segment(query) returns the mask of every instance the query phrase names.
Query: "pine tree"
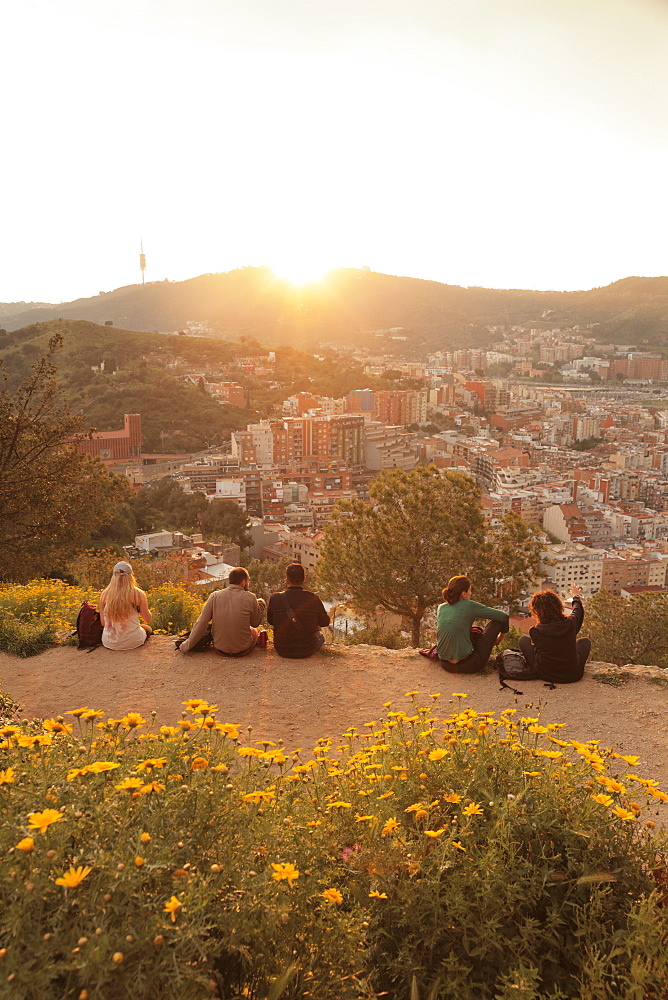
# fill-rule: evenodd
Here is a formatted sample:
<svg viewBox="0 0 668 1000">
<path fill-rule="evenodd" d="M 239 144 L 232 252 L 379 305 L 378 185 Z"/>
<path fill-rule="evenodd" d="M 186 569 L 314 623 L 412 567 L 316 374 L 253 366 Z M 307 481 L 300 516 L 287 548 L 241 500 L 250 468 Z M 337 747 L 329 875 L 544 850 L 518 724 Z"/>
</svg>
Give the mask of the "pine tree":
<svg viewBox="0 0 668 1000">
<path fill-rule="evenodd" d="M 442 601 L 442 590 L 451 576 L 464 573 L 472 577 L 476 599 L 484 603 L 496 600 L 511 607 L 519 592 L 530 585 L 538 573 L 541 548 L 530 527 L 514 515 L 507 518 L 499 532 L 489 540 L 486 536 L 478 487 L 470 476 L 429 466 L 408 471 L 394 470 L 381 473 L 370 485 L 371 504 L 356 499 L 339 503 L 325 531 L 318 571 L 321 584 L 363 612 L 372 612 L 379 606 L 411 621 L 412 645 L 420 644 L 420 627 L 426 611 Z"/>
<path fill-rule="evenodd" d="M 0 391 L 0 544 L 3 554 L 0 572 L 1 579 L 22 581 L 62 567 L 73 552 L 82 546 L 99 527 L 113 517 L 117 505 L 128 497 L 129 489 L 123 479 L 110 473 L 100 461 L 78 451 L 75 442 L 76 435 L 81 433 L 81 419 L 69 412 L 56 377 L 55 354 L 62 344 L 62 336 L 56 335 L 50 340 L 47 354 L 33 365 L 33 371 L 12 394 L 6 388 Z"/>
</svg>

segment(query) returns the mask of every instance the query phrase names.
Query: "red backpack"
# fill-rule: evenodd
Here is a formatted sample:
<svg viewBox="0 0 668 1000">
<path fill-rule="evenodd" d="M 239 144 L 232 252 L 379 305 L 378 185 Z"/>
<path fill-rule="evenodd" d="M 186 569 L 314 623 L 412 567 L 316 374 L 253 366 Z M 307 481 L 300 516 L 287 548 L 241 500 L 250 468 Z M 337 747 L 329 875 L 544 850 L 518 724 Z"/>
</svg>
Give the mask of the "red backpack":
<svg viewBox="0 0 668 1000">
<path fill-rule="evenodd" d="M 102 639 L 103 627 L 101 623 L 99 612 L 94 604 L 90 601 L 86 601 L 82 604 L 77 618 L 76 631 L 79 649 L 91 649 L 102 644 Z"/>
</svg>

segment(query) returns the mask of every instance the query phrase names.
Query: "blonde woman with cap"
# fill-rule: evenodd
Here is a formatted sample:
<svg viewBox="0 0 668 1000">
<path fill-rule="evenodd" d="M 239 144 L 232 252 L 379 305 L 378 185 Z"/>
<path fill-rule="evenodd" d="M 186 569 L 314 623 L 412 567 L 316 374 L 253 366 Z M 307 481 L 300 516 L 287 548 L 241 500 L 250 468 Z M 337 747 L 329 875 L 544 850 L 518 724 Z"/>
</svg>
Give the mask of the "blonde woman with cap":
<svg viewBox="0 0 668 1000">
<path fill-rule="evenodd" d="M 107 648 L 115 650 L 128 650 L 140 647 L 152 633 L 149 623 L 152 617 L 145 592 L 139 588 L 130 564 L 122 560 L 114 566 L 110 583 L 101 593 L 99 605 L 100 619 L 103 626 L 102 644 Z M 140 624 L 140 616 L 147 624 Z"/>
</svg>

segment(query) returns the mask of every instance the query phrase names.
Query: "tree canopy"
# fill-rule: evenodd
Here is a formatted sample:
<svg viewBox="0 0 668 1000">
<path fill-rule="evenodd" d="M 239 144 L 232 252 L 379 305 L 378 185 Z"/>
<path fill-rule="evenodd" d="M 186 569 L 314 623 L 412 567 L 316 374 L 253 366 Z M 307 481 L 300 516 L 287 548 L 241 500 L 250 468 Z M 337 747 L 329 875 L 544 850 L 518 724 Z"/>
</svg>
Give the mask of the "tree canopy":
<svg viewBox="0 0 668 1000">
<path fill-rule="evenodd" d="M 631 663 L 655 665 L 668 668 L 668 595 L 652 593 L 639 593 L 627 598 L 602 591 L 593 596 L 587 603 L 587 625 L 591 640 L 594 659 L 620 664 Z"/>
<path fill-rule="evenodd" d="M 140 489 L 131 501 L 131 509 L 136 522 L 136 529 L 138 533 L 158 531 L 163 529 L 181 531 L 187 534 L 200 530 L 200 520 L 209 505 L 205 493 L 198 491 L 186 494 L 177 481 L 168 477 L 151 482 Z"/>
<path fill-rule="evenodd" d="M 58 354 L 58 373 L 71 408 L 82 413 L 82 426 L 109 429 L 122 427 L 124 413 L 137 412 L 142 414 L 143 448 L 145 452 L 193 452 L 229 440 L 231 431 L 245 426 L 255 415 L 247 410 L 222 404 L 181 377 L 189 369 L 233 362 L 240 350 L 239 346 L 204 338 L 178 338 L 102 327 L 86 322 L 65 320 L 35 324 L 9 335 L 3 349 L 11 389 L 27 377 L 32 363 L 43 355 L 49 338 L 55 335 L 63 339 Z M 167 369 L 161 366 L 178 360 L 186 363 Z"/>
<path fill-rule="evenodd" d="M 291 561 L 289 557 L 283 557 L 278 562 L 264 561 L 254 558 L 249 562 L 248 567 L 250 578 L 250 590 L 258 596 L 268 600 L 271 595 L 284 589 L 286 577 L 286 570 Z"/>
<path fill-rule="evenodd" d="M 245 512 L 233 501 L 220 499 L 208 500 L 203 492 L 186 493 L 175 479 L 166 477 L 148 484 L 138 491 L 131 501 L 130 510 L 136 522 L 138 532 L 148 532 L 164 529 L 181 531 L 187 534 L 201 531 L 209 541 L 228 541 L 236 543 L 243 549 L 252 544 L 248 532 L 249 520 Z"/>
<path fill-rule="evenodd" d="M 0 542 L 3 554 L 0 578 L 21 581 L 62 567 L 73 552 L 82 547 L 103 523 L 113 519 L 117 506 L 130 495 L 124 480 L 108 471 L 100 461 L 80 452 L 72 440 L 81 430 L 81 420 L 69 412 L 55 375 L 54 355 L 61 346 L 62 338 L 56 334 L 49 342 L 47 353 L 32 366 L 32 372 L 11 392 L 5 386 L 0 393 Z"/>
<path fill-rule="evenodd" d="M 419 644 L 421 623 L 426 611 L 442 601 L 441 592 L 451 575 L 470 574 L 477 599 L 483 603 L 497 601 L 509 607 L 538 575 L 541 547 L 530 527 L 514 514 L 506 518 L 501 529 L 491 538 L 486 537 L 478 487 L 470 476 L 429 466 L 408 471 L 394 470 L 381 473 L 370 485 L 370 506 L 360 500 L 340 501 L 325 532 L 318 569 L 321 584 L 367 613 L 380 606 L 411 621 L 413 646 Z"/>
<path fill-rule="evenodd" d="M 207 502 L 207 508 L 203 511 L 200 521 L 202 531 L 208 540 L 215 541 L 228 541 L 238 544 L 242 549 L 247 548 L 252 544 L 252 539 L 248 532 L 249 522 L 248 515 L 232 500 L 215 499 Z"/>
</svg>

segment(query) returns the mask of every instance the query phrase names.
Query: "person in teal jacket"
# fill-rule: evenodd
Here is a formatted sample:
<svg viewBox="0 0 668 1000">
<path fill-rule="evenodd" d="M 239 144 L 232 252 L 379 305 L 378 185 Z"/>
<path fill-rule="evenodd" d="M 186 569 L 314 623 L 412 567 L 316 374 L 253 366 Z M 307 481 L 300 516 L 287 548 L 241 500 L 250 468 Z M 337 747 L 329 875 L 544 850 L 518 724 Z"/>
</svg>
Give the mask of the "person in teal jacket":
<svg viewBox="0 0 668 1000">
<path fill-rule="evenodd" d="M 481 672 L 489 659 L 493 646 L 499 643 L 501 635 L 509 631 L 509 616 L 505 612 L 482 605 L 471 599 L 471 581 L 465 576 L 453 576 L 442 593 L 445 602 L 439 606 L 437 612 L 437 647 L 440 663 L 447 672 L 468 674 Z M 491 619 L 481 632 L 471 632 L 471 626 L 476 618 Z"/>
</svg>

